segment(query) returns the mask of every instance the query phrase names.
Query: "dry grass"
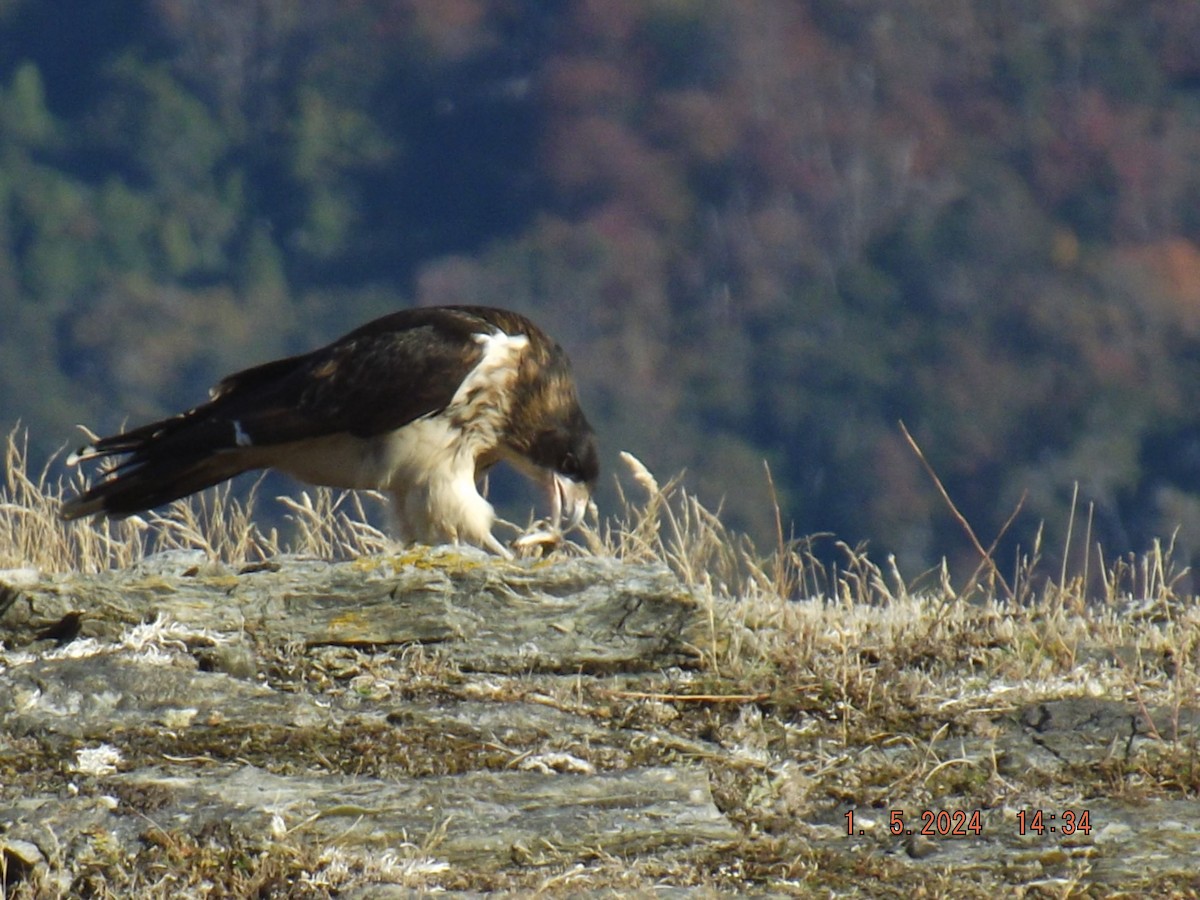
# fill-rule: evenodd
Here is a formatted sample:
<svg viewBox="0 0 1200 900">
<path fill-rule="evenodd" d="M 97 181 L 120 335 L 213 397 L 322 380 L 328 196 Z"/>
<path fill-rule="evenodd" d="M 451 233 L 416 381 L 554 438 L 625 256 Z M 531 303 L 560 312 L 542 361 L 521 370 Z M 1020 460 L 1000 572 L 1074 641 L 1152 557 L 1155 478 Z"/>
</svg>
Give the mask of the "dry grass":
<svg viewBox="0 0 1200 900">
<path fill-rule="evenodd" d="M 30 469 L 25 436 L 16 430 L 8 434 L 4 449 L 4 482 L 0 492 L 0 568 L 32 568 L 44 572 L 94 572 L 127 567 L 154 553 L 171 550 L 197 550 L 216 560 L 233 564 L 267 559 L 286 553 L 332 558 L 349 558 L 383 551 L 392 546 L 386 535 L 370 524 L 365 503 L 383 503 L 383 496 L 369 492 L 338 492 L 325 489 L 277 499 L 286 508 L 292 534 L 286 541 L 274 528 L 264 533 L 255 522 L 252 511 L 259 502 L 257 483 L 244 502 L 235 497 L 228 484 L 175 502 L 162 513 L 152 512 L 119 520 L 94 519 L 64 523 L 56 514 L 63 497 L 84 487 L 80 474 L 68 483 L 50 480 L 46 468 L 34 475 Z"/>
<path fill-rule="evenodd" d="M 845 861 L 805 830 L 836 802 L 860 808 L 983 808 L 1007 815 L 1018 807 L 1108 799 L 1193 798 L 1200 792 L 1200 753 L 1184 722 L 1200 693 L 1200 607 L 1179 589 L 1187 573 L 1173 566 L 1169 541 L 1140 556 L 1107 560 L 1101 547 L 1091 546 L 1074 575 L 1065 563 L 1045 572 L 1038 545 L 1004 576 L 978 540 L 979 569 L 957 586 L 945 566 L 912 578 L 827 535 L 790 541 L 778 527 L 775 545 L 766 552 L 729 530 L 676 480 L 663 485 L 630 455 L 616 516 L 590 523 L 574 551 L 669 566 L 707 602 L 708 622 L 697 670 L 665 672 L 624 689 L 539 684 L 536 691 L 581 714 L 657 723 L 674 736 L 654 752 L 686 755 L 707 764 L 718 805 L 748 836 L 736 860 L 690 861 L 678 872 L 659 871 L 654 860 L 638 863 L 646 879 L 727 888 L 742 884 L 835 885 Z M 295 527 L 291 540 L 258 530 L 247 507 L 222 490 L 176 503 L 163 514 L 117 522 L 62 523 L 55 517 L 60 495 L 75 488 L 30 473 L 22 439 L 15 433 L 8 437 L 0 512 L 0 568 L 31 567 L 46 572 L 123 568 L 160 549 L 193 549 L 233 564 L 290 552 L 337 558 L 386 551 L 387 537 L 367 524 L 363 497 L 320 490 L 284 502 Z M 1064 698 L 1092 698 L 1129 704 L 1155 716 L 1140 751 L 1094 769 L 1072 768 L 1040 782 L 1010 770 L 978 747 L 1003 743 L 1005 724 L 1031 705 Z M 612 883 L 597 879 L 604 864 L 580 874 L 590 887 L 626 887 L 632 868 L 614 863 Z M 357 863 L 324 858 L 308 869 L 332 885 Z M 862 863 L 882 879 L 907 877 L 908 870 L 884 855 Z M 453 885 L 436 872 L 414 874 L 408 884 Z M 936 894 L 959 894 L 965 885 L 947 874 Z M 544 884 L 546 892 L 570 886 L 570 870 Z M 818 540 L 836 549 L 836 565 L 813 551 Z M 604 767 L 603 750 L 570 748 Z M 845 870 L 845 886 L 859 885 L 863 870 Z M 538 883 L 508 881 L 496 886 L 538 889 Z"/>
<path fill-rule="evenodd" d="M 1081 690 L 1111 689 L 1114 678 L 1130 688 L 1129 673 L 1149 659 L 1171 658 L 1171 678 L 1159 684 L 1137 683 L 1138 694 L 1156 699 L 1197 690 L 1195 660 L 1200 651 L 1200 618 L 1194 602 L 1177 591 L 1187 573 L 1173 567 L 1169 542 L 1140 557 L 1121 557 L 1105 565 L 1102 548 L 1091 549 L 1080 575 L 1041 572 L 1039 546 L 1004 580 L 990 558 L 957 590 L 944 566 L 908 582 L 890 560 L 883 567 L 859 549 L 834 541 L 840 562 L 831 565 L 818 559 L 813 544 L 827 535 L 787 541 L 780 525 L 775 547 L 765 554 L 743 536 L 731 532 L 675 479 L 663 486 L 633 455 L 622 454 L 636 498 L 618 481 L 620 509 L 616 516 L 589 524 L 575 550 L 636 562 L 664 562 L 686 583 L 712 600 L 712 627 L 706 652 L 709 668 L 726 676 L 760 677 L 763 666 L 773 672 L 831 663 L 848 701 L 856 683 L 871 701 L 869 660 L 900 660 L 929 655 L 923 683 L 909 686 L 927 696 L 940 689 L 949 703 L 966 686 L 938 682 L 947 671 L 961 668 L 964 653 L 985 680 L 1009 679 L 1028 685 L 1044 679 L 1073 679 Z M 239 565 L 288 553 L 330 558 L 351 558 L 395 549 L 386 535 L 369 523 L 365 503 L 383 504 L 381 495 L 320 489 L 277 500 L 285 506 L 293 535 L 286 542 L 274 528 L 264 534 L 252 516 L 258 486 L 243 503 L 226 486 L 175 502 L 164 512 L 118 520 L 61 521 L 56 514 L 62 495 L 80 488 L 31 471 L 24 436 L 14 429 L 5 442 L 4 484 L 0 494 L 0 569 L 28 568 L 46 572 L 94 572 L 130 566 L 152 553 L 176 549 L 201 551 L 214 560 Z M 1081 646 L 1110 648 L 1119 664 L 1101 672 L 1079 657 Z"/>
<path fill-rule="evenodd" d="M 1200 612 L 1178 589 L 1186 573 L 1173 567 L 1169 542 L 1140 557 L 1124 556 L 1104 565 L 1102 548 L 1095 547 L 1079 575 L 1041 572 L 1037 545 L 1006 581 L 989 559 L 957 590 L 944 566 L 908 582 L 889 559 L 883 567 L 861 550 L 823 536 L 788 541 L 779 526 L 775 547 L 764 553 L 743 536 L 731 532 L 675 479 L 663 486 L 633 455 L 622 454 L 636 498 L 618 481 L 619 510 L 616 516 L 588 524 L 575 550 L 638 563 L 665 563 L 686 583 L 711 600 L 710 646 L 704 647 L 709 670 L 734 678 L 794 677 L 796 666 L 835 674 L 846 700 L 879 698 L 868 683 L 903 660 L 925 655 L 929 661 L 909 691 L 951 702 L 970 686 L 944 681 L 948 671 L 961 671 L 966 654 L 972 670 L 998 690 L 998 678 L 1028 685 L 1064 678 L 1085 691 L 1112 691 L 1116 680 L 1154 703 L 1198 690 L 1195 662 L 1200 652 Z M 384 504 L 382 495 L 318 489 L 279 499 L 292 525 L 290 539 L 258 528 L 252 515 L 258 485 L 243 503 L 225 486 L 172 503 L 164 512 L 118 520 L 61 521 L 56 514 L 62 496 L 82 486 L 31 473 L 24 436 L 15 429 L 6 439 L 4 484 L 0 492 L 0 569 L 27 568 L 45 572 L 94 572 L 131 566 L 148 555 L 167 550 L 194 550 L 234 566 L 290 553 L 337 560 L 395 550 L 387 535 L 368 523 L 366 504 Z M 1172 659 L 1170 680 L 1131 684 L 1131 673 L 1151 659 Z M 1111 648 L 1114 664 L 1101 671 L 1080 656 L 1080 647 Z M 835 565 L 819 560 L 813 548 L 817 539 L 833 544 L 840 559 Z"/>
</svg>

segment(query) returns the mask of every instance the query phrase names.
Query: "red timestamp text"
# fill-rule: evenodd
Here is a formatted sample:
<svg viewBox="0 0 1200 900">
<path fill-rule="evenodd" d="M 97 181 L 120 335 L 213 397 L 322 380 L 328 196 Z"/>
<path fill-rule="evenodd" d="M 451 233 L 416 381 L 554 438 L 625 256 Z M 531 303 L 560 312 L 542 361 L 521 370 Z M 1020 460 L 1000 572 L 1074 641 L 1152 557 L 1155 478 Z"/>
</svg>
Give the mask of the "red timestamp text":
<svg viewBox="0 0 1200 900">
<path fill-rule="evenodd" d="M 923 810 L 908 819 L 904 810 L 894 809 L 887 812 L 888 830 L 895 836 L 955 837 L 981 836 L 983 831 L 982 810 Z M 1067 809 L 1051 811 L 1039 809 L 1022 809 L 1016 813 L 1017 832 L 1020 836 L 1049 834 L 1067 836 L 1079 834 L 1090 835 L 1093 828 L 1089 809 Z M 856 810 L 850 809 L 845 813 L 847 836 L 864 835 L 867 829 L 856 826 Z"/>
<path fill-rule="evenodd" d="M 1052 834 L 1071 835 L 1077 834 L 1090 835 L 1092 828 L 1089 809 L 1076 810 L 1066 809 L 1059 812 L 1052 812 L 1039 809 L 1022 809 L 1017 814 L 1018 833 L 1022 836 L 1030 834 L 1044 835 L 1048 832 Z"/>
<path fill-rule="evenodd" d="M 983 830 L 981 810 L 921 810 L 915 819 L 906 820 L 904 811 L 899 809 L 888 812 L 888 827 L 891 834 L 901 836 L 917 834 L 932 837 L 957 837 L 980 836 Z M 851 836 L 865 833 L 854 825 L 855 810 L 851 809 L 846 812 L 847 834 Z"/>
</svg>

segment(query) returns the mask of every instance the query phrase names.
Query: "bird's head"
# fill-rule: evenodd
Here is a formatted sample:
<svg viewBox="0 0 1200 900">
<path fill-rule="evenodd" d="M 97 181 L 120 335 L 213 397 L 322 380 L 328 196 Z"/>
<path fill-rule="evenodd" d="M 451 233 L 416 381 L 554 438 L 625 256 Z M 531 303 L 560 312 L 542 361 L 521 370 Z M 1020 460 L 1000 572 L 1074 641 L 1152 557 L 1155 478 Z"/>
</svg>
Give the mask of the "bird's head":
<svg viewBox="0 0 1200 900">
<path fill-rule="evenodd" d="M 501 454 L 546 488 L 551 510 L 551 526 L 562 535 L 580 525 L 591 503 L 591 494 L 599 475 L 599 457 L 596 436 L 580 405 L 567 355 L 560 347 L 530 323 L 523 320 L 523 330 L 531 339 L 530 349 L 522 358 L 520 371 L 513 392 L 514 399 L 508 428 Z"/>
<path fill-rule="evenodd" d="M 598 447 L 595 435 L 581 410 L 576 407 L 577 415 L 565 424 L 541 431 L 532 443 L 530 458 L 541 470 L 550 501 L 552 524 L 565 534 L 579 526 L 587 512 L 592 492 L 599 475 Z"/>
</svg>

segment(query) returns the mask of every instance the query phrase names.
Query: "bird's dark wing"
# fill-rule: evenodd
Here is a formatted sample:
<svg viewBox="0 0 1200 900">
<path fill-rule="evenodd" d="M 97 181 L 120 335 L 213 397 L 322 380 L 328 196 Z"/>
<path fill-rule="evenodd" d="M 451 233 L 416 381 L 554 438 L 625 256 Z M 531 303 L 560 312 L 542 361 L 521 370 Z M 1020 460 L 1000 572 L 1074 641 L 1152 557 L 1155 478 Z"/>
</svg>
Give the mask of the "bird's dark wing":
<svg viewBox="0 0 1200 900">
<path fill-rule="evenodd" d="M 322 349 L 250 368 L 227 377 L 213 389 L 211 400 L 184 413 L 99 440 L 71 455 L 69 462 L 124 454 L 124 458 L 87 492 L 63 505 L 62 514 L 67 519 L 98 512 L 127 513 L 159 505 L 250 469 L 273 465 L 272 446 L 342 433 L 367 438 L 394 430 L 446 407 L 483 352 L 474 335 L 494 329 L 488 321 L 464 310 L 406 310 L 369 323 Z"/>
<path fill-rule="evenodd" d="M 316 351 L 259 365 L 225 377 L 213 390 L 211 399 L 187 412 L 100 440 L 78 452 L 78 459 L 139 451 L 154 442 L 158 451 L 180 450 L 189 455 L 242 445 L 266 446 L 345 432 L 364 438 L 395 429 L 444 408 L 478 359 L 481 351 L 472 336 L 488 326 L 476 318 L 456 315 L 438 316 L 443 310 L 410 310 L 403 313 L 431 313 L 418 317 L 401 313 L 378 320 Z"/>
<path fill-rule="evenodd" d="M 480 359 L 481 349 L 469 334 L 460 334 L 431 322 L 419 325 L 350 335 L 327 347 L 307 355 L 246 370 L 223 380 L 216 389 L 213 400 L 196 411 L 238 423 L 243 440 L 261 446 L 344 432 L 364 438 L 390 431 L 447 407 L 462 381 Z"/>
</svg>

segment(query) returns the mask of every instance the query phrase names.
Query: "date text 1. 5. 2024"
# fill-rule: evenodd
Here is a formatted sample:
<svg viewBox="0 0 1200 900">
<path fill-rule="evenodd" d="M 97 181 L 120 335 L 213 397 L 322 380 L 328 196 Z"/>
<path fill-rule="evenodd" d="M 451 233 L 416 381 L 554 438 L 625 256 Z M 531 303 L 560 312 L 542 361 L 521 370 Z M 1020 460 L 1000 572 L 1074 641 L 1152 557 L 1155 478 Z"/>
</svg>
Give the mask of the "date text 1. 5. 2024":
<svg viewBox="0 0 1200 900">
<path fill-rule="evenodd" d="M 981 810 L 921 810 L 915 820 L 906 820 L 904 811 L 896 809 L 888 812 L 888 828 L 893 835 L 902 836 L 917 834 L 932 837 L 956 837 L 981 836 L 983 829 Z M 1086 809 L 1049 812 L 1038 809 L 1022 809 L 1016 813 L 1017 832 L 1020 836 L 1054 834 L 1066 835 L 1091 834 L 1090 812 Z M 855 819 L 856 811 L 852 809 L 845 812 L 848 836 L 865 834 L 865 829 L 856 827 Z"/>
</svg>

